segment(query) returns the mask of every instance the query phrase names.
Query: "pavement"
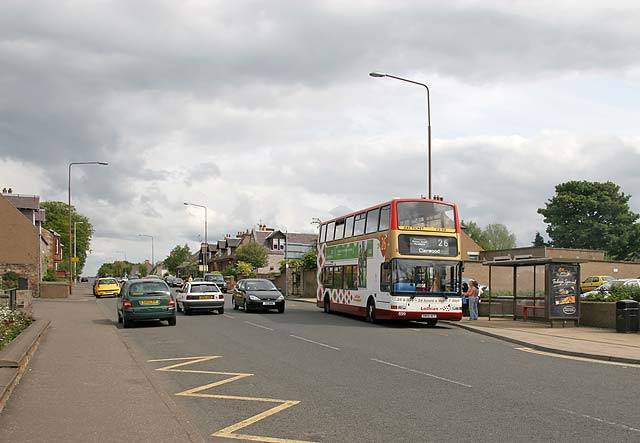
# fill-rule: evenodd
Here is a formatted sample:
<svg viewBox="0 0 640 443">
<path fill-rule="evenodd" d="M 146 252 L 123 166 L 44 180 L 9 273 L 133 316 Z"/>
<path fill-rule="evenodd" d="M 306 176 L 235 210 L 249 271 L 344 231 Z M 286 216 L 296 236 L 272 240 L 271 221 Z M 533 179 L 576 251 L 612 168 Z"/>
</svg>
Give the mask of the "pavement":
<svg viewBox="0 0 640 443">
<path fill-rule="evenodd" d="M 115 327 L 113 320 L 107 320 L 95 302 L 89 285 L 79 285 L 73 296 L 67 299 L 34 301 L 34 316 L 39 319 L 49 319 L 50 326 L 31 362 L 0 416 L 0 441 L 102 442 L 157 441 L 169 442 L 204 441 L 198 432 L 181 415 L 170 396 L 157 387 L 144 363 L 137 360 L 133 351 Z"/>
<path fill-rule="evenodd" d="M 640 333 L 619 333 L 611 329 L 584 327 L 550 328 L 549 324 L 536 321 L 528 321 L 508 319 L 490 319 L 483 317 L 471 322 L 467 317 L 458 322 L 454 321 L 443 322 L 470 331 L 510 342 L 536 350 L 577 357 L 633 364 L 640 364 Z M 295 298 L 290 300 L 312 303 L 316 303 L 315 298 Z"/>
</svg>

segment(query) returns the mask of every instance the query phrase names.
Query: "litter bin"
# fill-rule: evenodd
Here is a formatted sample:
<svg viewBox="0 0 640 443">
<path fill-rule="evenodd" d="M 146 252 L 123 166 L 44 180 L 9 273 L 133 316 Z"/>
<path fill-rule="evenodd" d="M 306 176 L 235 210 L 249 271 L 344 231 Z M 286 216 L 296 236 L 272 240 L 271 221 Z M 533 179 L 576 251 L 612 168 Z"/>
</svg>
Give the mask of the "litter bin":
<svg viewBox="0 0 640 443">
<path fill-rule="evenodd" d="M 616 331 L 622 333 L 638 332 L 639 328 L 639 302 L 632 300 L 621 300 L 616 302 Z"/>
</svg>

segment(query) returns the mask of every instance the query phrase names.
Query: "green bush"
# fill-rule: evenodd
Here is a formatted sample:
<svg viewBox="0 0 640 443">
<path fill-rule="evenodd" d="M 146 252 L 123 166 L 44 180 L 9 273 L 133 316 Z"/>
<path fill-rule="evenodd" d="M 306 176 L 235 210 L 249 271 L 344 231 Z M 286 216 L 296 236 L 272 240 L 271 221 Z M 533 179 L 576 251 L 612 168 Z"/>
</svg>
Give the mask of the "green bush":
<svg viewBox="0 0 640 443">
<path fill-rule="evenodd" d="M 608 295 L 607 293 L 599 292 L 593 295 L 587 296 L 582 300 L 588 301 L 592 301 L 615 302 L 620 300 L 631 299 L 640 302 L 640 288 L 633 287 L 620 285 L 615 285 L 610 288 Z"/>
</svg>

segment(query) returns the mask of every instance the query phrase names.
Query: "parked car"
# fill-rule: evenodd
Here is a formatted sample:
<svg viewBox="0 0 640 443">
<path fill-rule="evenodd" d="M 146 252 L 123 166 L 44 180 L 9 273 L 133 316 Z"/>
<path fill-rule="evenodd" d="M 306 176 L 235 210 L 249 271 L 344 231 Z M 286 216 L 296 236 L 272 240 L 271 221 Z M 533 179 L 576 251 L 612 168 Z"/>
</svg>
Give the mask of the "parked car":
<svg viewBox="0 0 640 443">
<path fill-rule="evenodd" d="M 621 286 L 640 288 L 640 279 L 617 279 L 613 280 L 610 280 L 605 283 L 601 285 L 595 290 L 585 292 L 581 294 L 581 298 L 587 297 L 591 295 L 604 294 L 606 298 L 610 293 L 611 288 L 618 285 Z"/>
<path fill-rule="evenodd" d="M 135 321 L 146 320 L 167 320 L 170 326 L 176 325 L 176 318 L 175 301 L 166 283 L 160 279 L 148 278 L 129 280 L 124 284 L 117 301 L 117 312 L 118 322 L 123 324 L 124 329 L 130 327 Z"/>
<path fill-rule="evenodd" d="M 109 278 L 101 278 L 97 279 L 95 283 L 93 292 L 95 297 L 99 298 L 103 296 L 117 296 L 120 292 L 120 286 L 115 278 L 107 277 Z"/>
<path fill-rule="evenodd" d="M 246 313 L 253 309 L 277 309 L 279 313 L 283 313 L 285 309 L 285 301 L 284 297 L 271 281 L 264 279 L 245 279 L 238 281 L 235 287 L 232 300 L 233 309 L 238 310 L 241 306 Z"/>
<path fill-rule="evenodd" d="M 217 310 L 219 314 L 224 314 L 224 295 L 220 289 L 215 283 L 207 282 L 194 282 L 187 282 L 182 289 L 178 289 L 176 299 L 178 313 L 183 311 L 185 315 L 194 310 Z"/>
<path fill-rule="evenodd" d="M 88 282 L 88 277 L 81 277 L 80 281 L 83 282 Z"/>
<path fill-rule="evenodd" d="M 590 276 L 581 281 L 580 288 L 581 292 L 586 292 L 591 291 L 596 289 L 600 286 L 609 281 L 614 280 L 614 278 L 610 276 Z"/>
<path fill-rule="evenodd" d="M 204 281 L 208 282 L 212 282 L 216 284 L 222 291 L 226 293 L 227 291 L 227 283 L 224 278 L 222 274 L 216 273 L 208 273 L 204 275 Z"/>
</svg>

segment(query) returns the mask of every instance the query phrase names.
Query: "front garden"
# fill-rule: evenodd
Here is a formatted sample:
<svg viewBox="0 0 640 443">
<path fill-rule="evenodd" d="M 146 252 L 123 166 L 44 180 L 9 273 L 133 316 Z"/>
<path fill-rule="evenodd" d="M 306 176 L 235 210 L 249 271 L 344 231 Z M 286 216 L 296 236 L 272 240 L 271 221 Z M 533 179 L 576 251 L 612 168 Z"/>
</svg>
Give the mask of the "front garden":
<svg viewBox="0 0 640 443">
<path fill-rule="evenodd" d="M 18 310 L 12 310 L 7 307 L 0 307 L 0 350 L 4 348 L 7 345 L 32 323 L 33 319 L 22 311 Z"/>
</svg>

